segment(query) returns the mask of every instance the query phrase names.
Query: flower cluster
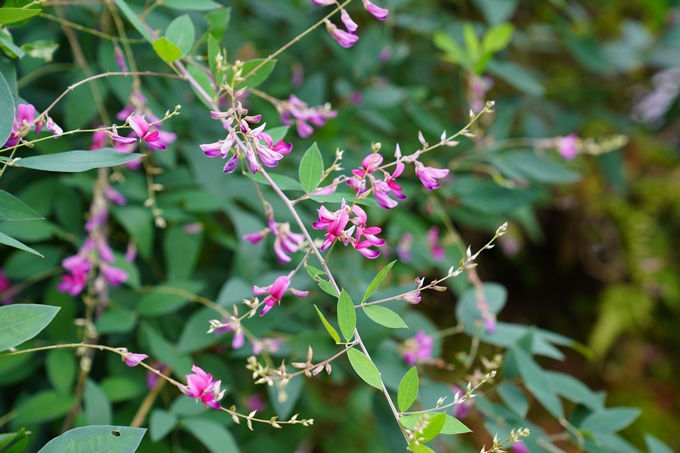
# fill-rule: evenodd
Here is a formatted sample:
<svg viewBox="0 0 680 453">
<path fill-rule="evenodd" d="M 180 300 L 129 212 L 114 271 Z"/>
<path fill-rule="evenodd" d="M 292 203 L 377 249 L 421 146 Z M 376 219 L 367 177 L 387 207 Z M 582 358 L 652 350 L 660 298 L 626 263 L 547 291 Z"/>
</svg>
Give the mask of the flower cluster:
<svg viewBox="0 0 680 453">
<path fill-rule="evenodd" d="M 341 7 L 341 20 L 346 29 L 346 31 L 339 28 L 327 19 L 324 21 L 328 31 L 332 38 L 336 40 L 342 47 L 348 48 L 353 46 L 359 39 L 356 33 L 358 26 L 352 19 L 347 11 Z M 367 11 L 379 20 L 385 20 L 389 12 L 388 10 L 377 6 L 368 0 L 362 0 L 364 6 Z M 338 4 L 338 0 L 310 0 L 315 6 L 328 6 Z"/>
<path fill-rule="evenodd" d="M 293 233 L 288 222 L 283 223 L 275 222 L 273 218 L 268 219 L 269 227 L 259 232 L 250 233 L 243 236 L 243 238 L 252 244 L 256 244 L 260 242 L 271 232 L 274 236 L 274 250 L 276 255 L 280 262 L 287 263 L 291 261 L 289 254 L 297 252 L 304 243 L 305 239 L 304 235 L 297 233 Z"/>
<path fill-rule="evenodd" d="M 30 130 L 33 124 L 35 132 L 37 135 L 45 124 L 48 130 L 56 137 L 63 135 L 63 130 L 49 116 L 45 115 L 46 121 L 40 116 L 36 122 L 35 117 L 35 107 L 31 104 L 18 104 L 17 109 L 10 136 L 3 147 L 12 147 L 17 145 Z"/>
<path fill-rule="evenodd" d="M 223 140 L 214 143 L 199 145 L 206 155 L 212 158 L 220 156 L 225 160 L 232 151 L 234 155 L 228 160 L 223 169 L 224 173 L 232 173 L 236 168 L 240 157 L 246 158 L 252 172 L 256 173 L 261 167 L 260 162 L 269 167 L 275 167 L 282 158 L 292 150 L 292 144 L 286 144 L 282 139 L 275 143 L 270 135 L 264 132 L 266 123 L 252 130 L 249 124 L 259 123 L 262 115 L 247 116 L 248 112 L 239 101 L 236 107 L 230 109 L 226 112 L 211 112 L 213 118 L 222 120 L 224 127 L 229 130 L 227 137 Z M 237 133 L 243 137 L 243 142 L 238 138 Z M 232 127 L 235 118 L 238 124 Z"/>
<path fill-rule="evenodd" d="M 286 276 L 281 276 L 276 279 L 272 285 L 264 287 L 253 286 L 253 293 L 258 296 L 268 294 L 263 301 L 265 305 L 259 316 L 264 315 L 272 309 L 276 304 L 280 302 L 286 291 L 290 292 L 295 296 L 299 298 L 304 298 L 308 296 L 308 291 L 301 291 L 290 287 L 290 275 Z"/>
<path fill-rule="evenodd" d="M 221 381 L 213 381 L 213 376 L 197 366 L 193 365 L 191 370 L 195 373 L 186 375 L 188 386 L 179 385 L 179 390 L 191 398 L 200 399 L 202 404 L 206 407 L 210 407 L 214 409 L 219 409 L 221 405 L 217 402 L 223 398 L 226 390 L 220 391 Z"/>
<path fill-rule="evenodd" d="M 326 230 L 325 240 L 320 250 L 325 252 L 337 238 L 345 246 L 350 244 L 358 251 L 367 258 L 372 259 L 376 258 L 380 255 L 379 251 L 369 248 L 373 246 L 382 246 L 386 241 L 375 236 L 383 231 L 378 227 L 367 227 L 367 215 L 365 211 L 357 205 L 350 207 L 343 201 L 339 210 L 332 212 L 323 206 L 318 211 L 319 219 L 311 225 L 313 228 L 319 230 Z M 353 224 L 350 228 L 345 229 L 350 222 Z M 350 216 L 354 213 L 354 217 Z"/>
<path fill-rule="evenodd" d="M 83 245 L 76 254 L 63 260 L 61 265 L 69 272 L 62 276 L 62 280 L 57 286 L 58 290 L 75 296 L 81 293 L 87 284 L 89 275 L 94 265 L 101 271 L 95 282 L 95 288 L 100 287 L 104 284 L 104 279 L 110 286 L 117 286 L 128 280 L 128 274 L 124 270 L 110 265 L 114 260 L 114 256 L 105 236 L 102 231 L 108 217 L 108 209 L 107 200 L 113 200 L 123 205 L 125 201 L 124 196 L 110 186 L 103 190 L 103 196 L 95 196 L 90 209 L 90 216 L 85 225 L 88 236 Z"/>
<path fill-rule="evenodd" d="M 291 94 L 288 100 L 280 102 L 276 107 L 279 112 L 282 124 L 289 126 L 295 124 L 298 135 L 303 138 L 307 138 L 313 133 L 313 129 L 312 125 L 318 127 L 325 125 L 327 119 L 331 119 L 337 117 L 337 111 L 333 110 L 328 102 L 324 106 L 310 107 L 296 96 Z"/>
</svg>

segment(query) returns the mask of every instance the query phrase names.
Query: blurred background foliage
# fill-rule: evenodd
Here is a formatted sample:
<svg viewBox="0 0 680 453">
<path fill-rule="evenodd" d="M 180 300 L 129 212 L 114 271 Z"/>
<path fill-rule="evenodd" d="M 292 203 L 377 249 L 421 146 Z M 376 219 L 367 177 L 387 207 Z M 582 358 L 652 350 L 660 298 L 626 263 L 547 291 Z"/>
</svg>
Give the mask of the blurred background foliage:
<svg viewBox="0 0 680 453">
<path fill-rule="evenodd" d="M 641 407 L 642 415 L 622 436 L 643 450 L 643 435 L 649 432 L 679 450 L 680 398 L 676 377 L 680 371 L 680 249 L 677 245 L 680 210 L 680 119 L 677 99 L 680 88 L 680 5 L 677 1 L 465 0 L 384 0 L 391 13 L 383 24 L 371 19 L 356 1 L 348 7 L 359 27 L 360 41 L 351 49 L 341 49 L 321 28 L 280 56 L 275 71 L 260 89 L 283 100 L 293 93 L 312 106 L 330 102 L 340 115 L 305 140 L 288 133 L 297 151 L 318 142 L 328 166 L 335 148 L 345 149 L 344 169 L 354 168 L 370 150 L 370 142 L 380 142 L 387 156 L 398 142 L 406 155 L 419 147 L 418 130 L 435 142 L 443 130 L 453 132 L 467 123 L 478 83 L 484 84 L 482 98 L 496 100 L 495 113 L 474 127 L 477 137 L 426 158 L 456 174 L 439 192 L 427 193 L 413 183 L 404 183 L 409 198 L 392 212 L 373 208 L 368 213 L 382 224 L 393 256 L 405 230 L 414 234 L 411 262 L 394 266 L 392 284 L 409 284 L 415 274 L 435 278 L 461 258 L 453 236 L 457 235 L 475 249 L 485 244 L 498 226 L 510 219 L 510 231 L 495 250 L 482 253 L 478 273 L 483 281 L 502 283 L 508 290 L 508 303 L 498 319 L 553 330 L 588 347 L 564 351 L 567 360 L 539 362 L 608 392 L 607 404 Z M 271 284 L 273 254 L 268 246 L 244 244 L 240 236 L 266 226 L 250 180 L 239 175 L 224 176 L 219 165 L 203 156 L 197 145 L 223 138 L 224 131 L 182 81 L 143 77 L 143 91 L 157 116 L 181 103 L 181 115 L 163 125 L 180 137 L 168 150 L 152 156 L 165 171 L 154 179 L 166 188 L 157 195 L 169 228 L 155 231 L 150 212 L 141 205 L 148 196 L 143 174 L 125 169 L 113 174 L 126 182 L 115 186 L 130 202 L 112 211 L 111 244 L 122 252 L 132 236 L 141 254 L 130 287 L 113 293 L 110 311 L 98 322 L 98 330 L 114 346 L 136 342 L 183 377 L 189 353 L 200 350 L 199 363 L 237 389 L 259 390 L 250 384 L 243 363 L 248 351 L 230 351 L 230 337 L 197 341 L 181 333 L 186 324 L 210 319 L 205 313 L 184 308 L 184 299 L 169 314 L 152 301 L 139 313 L 140 286 L 166 281 L 229 306 L 250 295 L 250 284 Z M 49 219 L 41 223 L 16 222 L 0 225 L 0 231 L 25 242 L 46 256 L 43 260 L 9 249 L 2 249 L 3 271 L 14 283 L 33 278 L 36 282 L 14 297 L 14 301 L 40 301 L 63 308 L 46 335 L 61 342 L 78 338 L 73 320 L 81 315 L 77 299 L 54 291 L 59 262 L 79 245 L 95 174 L 53 176 L 14 168 L 2 178 L 2 186 Z M 321 421 L 312 430 L 295 426 L 267 436 L 232 430 L 245 451 L 262 451 L 305 442 L 319 451 L 384 451 L 385 443 L 363 427 L 372 411 L 385 413 L 379 401 L 372 410 L 367 386 L 340 385 L 350 368 L 340 365 L 328 380 L 307 380 L 297 411 Z M 230 61 L 265 57 L 325 14 L 306 0 L 220 0 L 231 9 L 231 20 L 221 40 Z M 68 86 L 84 77 L 59 23 L 43 16 L 11 31 L 14 43 L 54 42 L 59 46 L 51 57 L 15 60 L 19 95 L 42 110 Z M 289 303 L 289 308 L 246 325 L 257 334 L 274 331 L 287 339 L 281 355 L 305 355 L 308 342 L 315 343 L 315 359 L 333 354 L 320 330 L 293 335 L 296 329 L 318 323 L 313 312 L 301 311 L 303 302 Z M 93 376 L 116 409 L 113 420 L 126 424 L 141 402 L 143 375 L 111 358 L 99 357 Z M 44 364 L 24 358 L 0 363 L 0 414 L 47 385 L 21 383 Z M 408 325 L 444 328 L 455 325 L 454 303 L 470 284 L 461 276 L 450 293 L 426 294 L 417 309 L 434 321 L 413 315 Z M 60 103 L 51 116 L 66 129 L 97 127 L 101 122 L 90 89 L 81 86 Z M 102 5 L 87 2 L 43 11 L 115 35 L 113 20 Z M 376 267 L 352 253 L 336 253 L 339 280 L 363 288 L 391 254 L 385 250 Z M 111 42 L 74 30 L 93 73 L 117 70 Z M 97 82 L 109 115 L 127 105 L 132 80 L 110 77 Z M 536 146 L 536 141 L 574 134 L 595 144 L 571 161 L 562 160 L 552 146 Z M 505 23 L 514 26 L 509 43 L 485 56 L 468 31 L 482 40 L 487 30 Z M 22 155 L 89 148 L 91 137 L 85 133 L 67 140 L 44 141 Z M 455 438 L 455 451 L 477 451 L 485 441 L 482 416 L 473 415 L 465 421 L 476 434 Z M 460 365 L 471 339 L 452 336 L 439 343 L 444 361 Z M 146 44 L 132 44 L 139 70 L 168 71 Z M 251 112 L 262 113 L 270 128 L 280 125 L 275 107 L 251 93 L 245 100 Z M 440 226 L 447 259 L 434 260 L 425 237 L 430 222 Z M 164 31 L 178 10 L 159 6 L 144 18 L 155 29 Z M 72 404 L 66 392 L 48 394 L 59 418 Z M 201 11 L 188 11 L 199 38 L 209 29 Z M 559 429 L 540 409 L 529 417 L 549 432 Z M 283 161 L 277 173 L 295 172 L 301 152 Z M 629 137 L 624 147 L 599 154 L 617 134 Z M 431 378 L 452 381 L 451 373 L 431 366 Z M 147 435 L 145 451 L 171 451 L 167 443 L 151 444 Z M 272 200 L 278 222 L 291 220 L 281 205 Z M 169 414 L 200 409 L 175 401 Z M 315 218 L 314 206 L 300 207 L 305 221 Z M 45 440 L 54 434 L 43 425 L 33 438 Z M 491 358 L 499 349 L 483 344 L 480 355 Z M 231 394 L 236 406 L 247 405 L 246 394 Z M 11 79 L 11 60 L 3 58 L 1 71 Z M 187 235 L 185 225 L 201 223 L 201 232 Z M 228 415 L 214 413 L 214 422 L 231 424 Z M 206 425 L 184 428 L 193 433 L 211 429 Z M 373 345 L 388 335 L 377 330 Z M 449 217 L 458 231 L 446 230 Z M 36 421 L 15 419 L 14 426 Z M 176 345 L 182 355 L 167 353 Z"/>
</svg>

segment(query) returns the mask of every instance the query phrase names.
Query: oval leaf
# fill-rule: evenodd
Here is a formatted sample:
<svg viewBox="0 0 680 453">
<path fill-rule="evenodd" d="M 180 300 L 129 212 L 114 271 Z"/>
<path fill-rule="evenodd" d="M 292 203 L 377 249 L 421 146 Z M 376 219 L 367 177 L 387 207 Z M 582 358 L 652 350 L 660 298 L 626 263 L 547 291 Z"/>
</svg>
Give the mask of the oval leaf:
<svg viewBox="0 0 680 453">
<path fill-rule="evenodd" d="M 170 63 L 181 58 L 182 54 L 182 50 L 176 45 L 165 37 L 161 37 L 153 42 L 152 46 L 157 55 L 162 59 L 168 63 Z"/>
<path fill-rule="evenodd" d="M 416 399 L 419 387 L 419 381 L 416 367 L 412 367 L 405 375 L 400 382 L 398 390 L 398 407 L 401 412 L 404 412 L 408 410 Z"/>
<path fill-rule="evenodd" d="M 20 159 L 14 162 L 16 166 L 38 170 L 58 172 L 81 172 L 96 168 L 111 167 L 123 164 L 142 157 L 144 154 L 120 152 L 109 148 L 103 148 L 98 150 L 88 151 L 71 151 L 62 153 L 34 156 Z"/>
<path fill-rule="evenodd" d="M 0 8 L 0 25 L 16 22 L 22 21 L 38 15 L 42 11 L 39 9 L 7 8 Z"/>
<path fill-rule="evenodd" d="M 388 308 L 377 305 L 370 305 L 363 307 L 364 313 L 372 320 L 377 323 L 386 327 L 395 329 L 400 328 L 408 328 L 408 327 L 401 317 L 396 313 Z"/>
<path fill-rule="evenodd" d="M 0 352 L 16 346 L 34 337 L 44 329 L 52 320 L 61 307 L 56 307 L 44 305 L 15 304 L 15 305 L 0 307 Z"/>
<path fill-rule="evenodd" d="M 221 424 L 214 421 L 196 418 L 184 420 L 182 425 L 197 438 L 213 453 L 238 453 L 239 449 L 231 433 Z"/>
<path fill-rule="evenodd" d="M 382 382 L 380 372 L 372 361 L 364 354 L 353 348 L 347 351 L 347 355 L 350 362 L 357 375 L 368 384 L 377 389 L 382 389 Z"/>
<path fill-rule="evenodd" d="M 19 249 L 41 257 L 45 257 L 35 250 L 27 246 L 21 242 L 3 233 L 0 233 L 0 243 L 5 245 Z"/>
<path fill-rule="evenodd" d="M 185 14 L 174 19 L 166 29 L 165 37 L 180 49 L 182 57 L 188 54 L 191 50 L 195 42 L 195 28 L 190 18 L 187 14 Z"/>
<path fill-rule="evenodd" d="M 385 278 L 387 274 L 396 262 L 396 261 L 391 262 L 376 275 L 363 296 L 362 303 L 366 301 L 378 288 Z"/>
<path fill-rule="evenodd" d="M 154 409 L 151 414 L 149 424 L 150 435 L 153 442 L 157 442 L 165 437 L 177 424 L 177 417 L 173 414 L 161 409 Z"/>
<path fill-rule="evenodd" d="M 121 426 L 108 426 L 90 426 L 73 429 L 52 440 L 41 449 L 38 453 L 86 453 L 106 451 L 106 453 L 131 453 L 135 452 L 141 441 L 147 429 L 137 428 L 132 428 Z"/>
<path fill-rule="evenodd" d="M 461 434 L 471 432 L 469 428 L 457 419 L 447 414 L 446 415 L 446 419 L 443 427 L 440 432 L 440 434 L 444 434 L 451 435 Z"/>
<path fill-rule="evenodd" d="M 322 157 L 316 142 L 315 141 L 305 153 L 300 163 L 299 170 L 299 179 L 302 187 L 308 194 L 314 191 L 319 185 L 323 177 L 324 169 Z"/>
<path fill-rule="evenodd" d="M 0 190 L 0 220 L 8 220 L 12 221 L 23 220 L 39 220 L 44 218 L 27 205 L 17 198 L 5 191 Z"/>
<path fill-rule="evenodd" d="M 444 426 L 446 419 L 446 413 L 439 413 L 431 417 L 427 426 L 422 433 L 423 443 L 426 443 L 432 440 L 440 433 Z"/>
<path fill-rule="evenodd" d="M 350 341 L 353 336 L 356 325 L 356 314 L 353 302 L 347 292 L 343 289 L 339 298 L 337 306 L 338 319 L 338 323 L 341 331 L 346 340 Z"/>
<path fill-rule="evenodd" d="M 319 317 L 327 331 L 335 342 L 338 344 L 340 343 L 340 338 L 337 332 L 331 324 L 329 323 L 321 312 L 316 305 L 314 305 Z"/>
<path fill-rule="evenodd" d="M 269 76 L 273 70 L 276 64 L 276 60 L 271 60 L 258 69 L 253 73 L 256 68 L 266 60 L 264 59 L 255 59 L 244 63 L 242 71 L 242 77 L 249 76 L 246 80 L 237 84 L 237 88 L 253 88 L 264 82 Z"/>
<path fill-rule="evenodd" d="M 13 127 L 15 112 L 15 107 L 14 98 L 8 83 L 2 73 L 0 73 L 0 143 L 5 143 L 10 135 Z"/>
</svg>

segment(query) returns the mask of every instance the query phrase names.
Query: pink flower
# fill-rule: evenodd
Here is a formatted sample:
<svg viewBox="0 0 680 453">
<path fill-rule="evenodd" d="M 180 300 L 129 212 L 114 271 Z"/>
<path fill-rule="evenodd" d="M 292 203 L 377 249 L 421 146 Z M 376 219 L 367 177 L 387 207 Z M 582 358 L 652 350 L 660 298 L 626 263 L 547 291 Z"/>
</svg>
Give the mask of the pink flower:
<svg viewBox="0 0 680 453">
<path fill-rule="evenodd" d="M 443 178 L 449 173 L 449 169 L 439 169 L 430 167 L 426 167 L 420 162 L 416 160 L 415 163 L 415 170 L 416 174 L 419 178 L 426 189 L 433 190 L 441 186 L 436 180 Z"/>
<path fill-rule="evenodd" d="M 149 356 L 145 354 L 129 353 L 126 348 L 119 348 L 123 353 L 121 357 L 124 362 L 125 362 L 127 366 L 132 367 L 137 365 Z"/>
<path fill-rule="evenodd" d="M 13 124 L 10 136 L 4 145 L 4 147 L 9 147 L 16 146 L 29 131 L 31 125 L 34 121 L 35 117 L 35 107 L 31 104 L 18 104 L 16 114 Z M 40 131 L 40 127 L 36 125 L 37 129 L 36 133 Z"/>
<path fill-rule="evenodd" d="M 352 19 L 347 11 L 343 8 L 341 11 L 341 19 L 347 30 L 349 32 L 353 34 L 355 33 L 358 27 L 358 26 Z"/>
<path fill-rule="evenodd" d="M 170 142 L 174 141 L 176 138 L 175 134 L 170 133 L 166 133 L 162 139 L 160 130 L 153 130 L 143 116 L 133 115 L 128 120 L 130 125 L 139 138 L 143 139 L 151 149 L 156 149 L 165 150 L 167 141 L 170 140 Z"/>
<path fill-rule="evenodd" d="M 274 246 L 274 250 L 277 257 L 281 262 L 286 263 L 291 261 L 291 258 L 287 254 L 296 253 L 305 241 L 304 235 L 297 233 L 293 233 L 290 229 L 289 223 L 274 223 L 273 220 L 270 224 L 270 228 L 275 237 Z"/>
<path fill-rule="evenodd" d="M 332 38 L 336 40 L 342 47 L 347 48 L 351 47 L 359 40 L 358 36 L 340 29 L 328 20 L 326 19 L 325 21 L 327 29 Z"/>
<path fill-rule="evenodd" d="M 332 5 L 336 3 L 336 0 L 311 0 L 312 3 L 317 6 L 327 6 Z"/>
<path fill-rule="evenodd" d="M 405 346 L 402 352 L 402 356 L 409 366 L 413 366 L 420 361 L 426 360 L 431 358 L 434 341 L 433 337 L 429 336 L 421 329 L 414 337 L 406 341 L 404 345 Z"/>
<path fill-rule="evenodd" d="M 122 51 L 119 46 L 114 44 L 114 58 L 116 63 L 122 72 L 128 72 L 128 68 L 127 67 L 125 58 Z"/>
<path fill-rule="evenodd" d="M 94 150 L 103 148 L 106 144 L 107 131 L 103 130 L 96 130 L 92 136 L 92 144 L 89 149 Z M 103 128 L 106 126 L 101 126 L 99 127 Z"/>
<path fill-rule="evenodd" d="M 118 286 L 128 280 L 129 276 L 125 271 L 119 268 L 114 267 L 101 264 L 100 268 L 102 273 L 110 285 L 114 286 Z"/>
<path fill-rule="evenodd" d="M 412 256 L 411 254 L 411 250 L 413 243 L 413 235 L 408 232 L 404 232 L 401 237 L 397 245 L 397 255 L 400 261 L 405 262 L 405 263 L 410 261 Z"/>
<path fill-rule="evenodd" d="M 261 312 L 260 316 L 264 315 L 272 309 L 276 304 L 280 302 L 285 292 L 288 291 L 299 298 L 304 298 L 308 295 L 308 291 L 300 291 L 289 287 L 290 283 L 290 280 L 288 276 L 279 276 L 272 285 L 265 287 L 253 286 L 253 294 L 260 296 L 268 293 L 264 300 L 265 306 Z"/>
<path fill-rule="evenodd" d="M 258 355 L 264 351 L 268 353 L 274 353 L 278 352 L 280 347 L 284 340 L 280 338 L 270 339 L 271 338 L 266 338 L 262 340 L 257 340 L 251 341 L 251 345 L 253 349 L 253 354 Z"/>
<path fill-rule="evenodd" d="M 439 238 L 439 228 L 436 226 L 432 226 L 428 231 L 426 235 L 430 248 L 431 253 L 434 258 L 439 261 L 443 260 L 445 256 L 444 250 L 440 243 Z"/>
<path fill-rule="evenodd" d="M 261 395 L 259 394 L 254 394 L 246 400 L 246 406 L 249 411 L 263 411 L 266 409 L 266 405 Z"/>
<path fill-rule="evenodd" d="M 516 442 L 511 447 L 515 453 L 530 453 L 530 451 L 523 442 Z"/>
<path fill-rule="evenodd" d="M 558 152 L 564 159 L 571 160 L 575 158 L 579 152 L 578 146 L 579 140 L 579 136 L 573 133 L 567 136 L 559 138 Z"/>
<path fill-rule="evenodd" d="M 232 342 L 232 348 L 235 350 L 240 349 L 245 343 L 245 337 L 239 321 L 236 319 L 232 321 L 222 320 L 225 326 L 217 328 L 214 332 L 217 337 L 227 332 L 234 332 L 234 336 Z"/>
<path fill-rule="evenodd" d="M 118 205 L 124 205 L 128 202 L 125 196 L 115 189 L 111 188 L 112 187 L 108 186 L 104 190 L 104 194 L 107 199 L 111 202 Z"/>
<path fill-rule="evenodd" d="M 202 404 L 206 407 L 217 409 L 221 408 L 218 402 L 224 395 L 225 391 L 220 391 L 221 381 L 213 381 L 213 376 L 194 364 L 191 369 L 194 373 L 186 376 L 189 386 L 179 385 L 179 389 L 189 397 L 201 400 Z"/>
<path fill-rule="evenodd" d="M 474 400 L 469 398 L 465 400 L 460 404 L 455 404 L 453 411 L 453 416 L 458 419 L 464 418 L 469 414 L 471 410 L 474 405 Z M 464 394 L 463 390 L 457 386 L 453 386 L 451 391 L 455 394 Z"/>
<path fill-rule="evenodd" d="M 365 9 L 377 19 L 380 20 L 385 20 L 389 12 L 387 9 L 381 8 L 375 5 L 368 0 L 362 0 L 364 5 Z"/>
<path fill-rule="evenodd" d="M 196 222 L 194 223 L 186 224 L 184 227 L 184 231 L 188 234 L 197 234 L 203 231 L 204 227 L 202 223 L 200 222 Z"/>
<path fill-rule="evenodd" d="M 381 229 L 377 227 L 367 227 L 367 216 L 364 210 L 360 206 L 355 206 L 351 208 L 345 205 L 344 199 L 340 209 L 335 212 L 331 212 L 323 206 L 318 211 L 319 215 L 319 219 L 311 225 L 314 229 L 327 231 L 326 238 L 320 250 L 325 251 L 337 238 L 346 246 L 350 244 L 358 251 L 367 258 L 372 259 L 378 257 L 380 252 L 369 247 L 375 246 L 381 246 L 385 244 L 385 240 L 379 238 L 375 235 L 381 233 Z M 354 226 L 344 230 L 350 221 L 350 214 L 355 214 L 351 221 Z"/>
<path fill-rule="evenodd" d="M 57 290 L 63 292 L 68 293 L 73 296 L 79 295 L 87 284 L 88 278 L 88 274 L 91 268 L 91 262 L 78 254 L 62 260 L 62 266 L 70 272 L 62 276 L 62 282 L 57 285 Z"/>
<path fill-rule="evenodd" d="M 11 281 L 9 280 L 2 269 L 0 269 L 0 293 L 6 291 L 12 287 Z M 4 306 L 13 302 L 11 298 L 4 298 L 3 297 L 1 301 Z"/>
<path fill-rule="evenodd" d="M 129 240 L 127 249 L 124 258 L 126 261 L 131 262 L 135 261 L 137 253 L 137 248 L 136 244 L 132 241 L 130 241 Z"/>
<path fill-rule="evenodd" d="M 337 111 L 332 110 L 329 102 L 322 106 L 310 107 L 303 101 L 294 95 L 290 95 L 288 100 L 282 102 L 277 108 L 279 112 L 282 124 L 289 126 L 296 124 L 296 128 L 299 136 L 305 138 L 309 136 L 313 133 L 313 129 L 312 125 L 319 127 L 324 126 L 327 120 L 337 117 Z"/>
</svg>

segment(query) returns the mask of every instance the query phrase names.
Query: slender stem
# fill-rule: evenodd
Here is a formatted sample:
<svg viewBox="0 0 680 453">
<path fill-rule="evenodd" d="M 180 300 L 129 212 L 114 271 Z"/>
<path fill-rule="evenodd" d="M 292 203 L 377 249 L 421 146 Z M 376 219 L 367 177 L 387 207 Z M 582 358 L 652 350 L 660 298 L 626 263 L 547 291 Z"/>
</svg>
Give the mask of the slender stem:
<svg viewBox="0 0 680 453">
<path fill-rule="evenodd" d="M 137 39 L 130 39 L 120 38 L 100 31 L 95 29 L 89 28 L 62 18 L 45 13 L 40 13 L 39 16 L 43 18 L 57 22 L 64 26 L 97 36 L 101 38 L 107 39 L 115 42 L 138 43 L 143 43 L 147 41 L 143 38 Z"/>
<path fill-rule="evenodd" d="M 165 379 L 158 379 L 152 389 L 147 395 L 140 406 L 131 423 L 130 422 L 130 427 L 139 427 L 143 424 L 147 414 L 153 406 L 156 399 L 167 382 Z M 167 367 L 164 371 L 169 374 L 170 371 Z"/>
<path fill-rule="evenodd" d="M 253 75 L 273 59 L 280 54 L 299 41 L 305 36 L 320 26 L 328 19 L 340 11 L 344 7 L 353 0 L 346 0 L 343 4 L 334 9 L 331 13 L 327 15 L 322 19 L 302 33 L 297 36 L 275 52 L 271 54 L 263 61 L 246 75 L 242 76 L 242 82 Z"/>
<path fill-rule="evenodd" d="M 56 63 L 38 67 L 38 68 L 28 73 L 22 77 L 17 81 L 17 88 L 20 89 L 24 87 L 30 83 L 38 78 L 51 73 L 55 72 L 64 71 L 68 71 L 72 69 L 74 65 L 70 63 Z"/>
<path fill-rule="evenodd" d="M 54 267 L 38 273 L 15 285 L 0 293 L 0 301 L 11 298 L 25 289 L 38 282 L 45 279 L 57 274 L 61 272 L 61 267 Z"/>
</svg>

